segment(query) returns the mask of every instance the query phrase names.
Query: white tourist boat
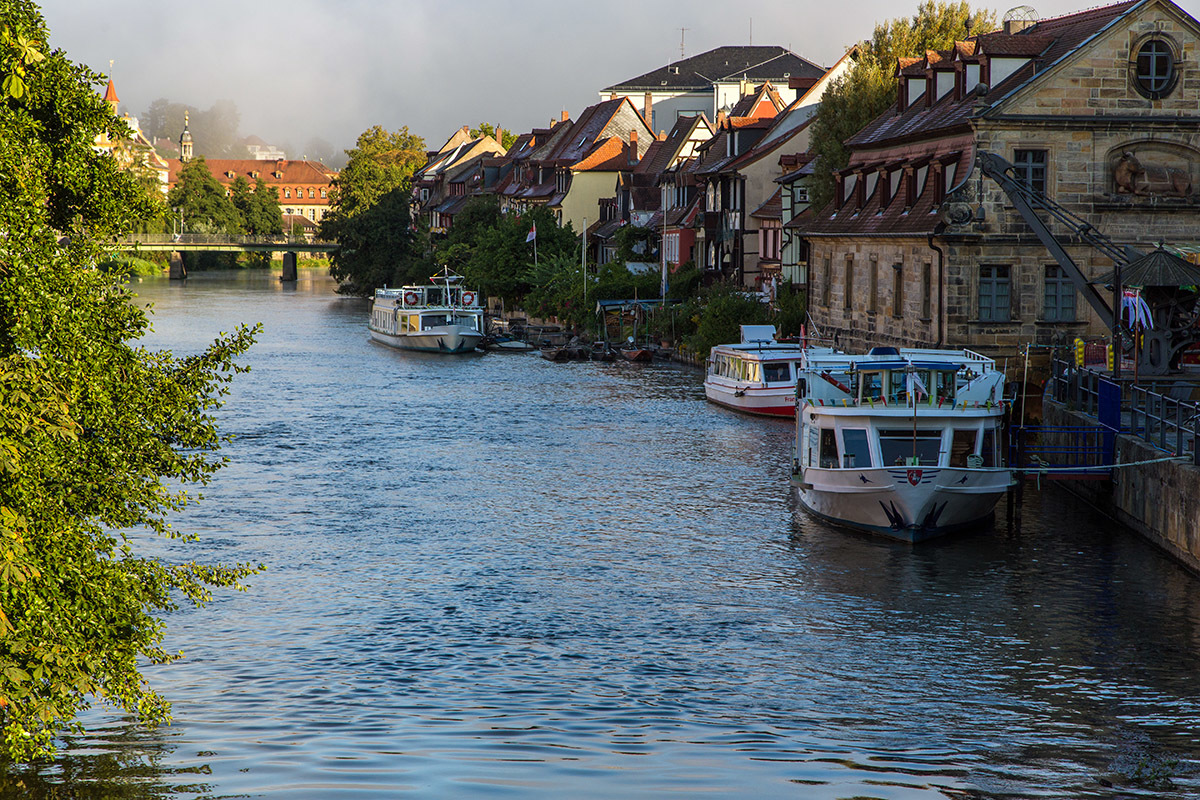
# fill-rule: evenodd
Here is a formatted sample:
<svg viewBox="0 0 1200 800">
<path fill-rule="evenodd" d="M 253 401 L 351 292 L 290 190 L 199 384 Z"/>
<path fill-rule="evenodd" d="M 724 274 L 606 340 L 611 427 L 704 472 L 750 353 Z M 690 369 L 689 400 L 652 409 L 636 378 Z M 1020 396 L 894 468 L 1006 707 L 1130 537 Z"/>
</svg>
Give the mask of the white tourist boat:
<svg viewBox="0 0 1200 800">
<path fill-rule="evenodd" d="M 710 352 L 704 386 L 707 400 L 745 413 L 792 418 L 795 412 L 795 387 L 804 352 L 799 343 L 782 343 L 775 340 L 776 328 L 771 325 L 741 325 L 741 342 L 714 346 Z"/>
<path fill-rule="evenodd" d="M 835 523 L 913 543 L 990 521 L 997 501 L 1013 483 L 1012 473 L 1002 465 L 1001 442 L 1004 376 L 989 358 L 967 351 L 875 348 L 865 355 L 850 355 L 827 348 L 807 348 L 796 388 L 797 419 L 793 481 L 801 504 L 814 515 Z"/>
<path fill-rule="evenodd" d="M 431 277 L 429 286 L 406 286 L 396 289 L 376 289 L 368 325 L 371 337 L 384 344 L 404 350 L 457 354 L 474 351 L 483 338 L 483 311 L 478 293 L 460 286 L 462 277 L 445 268 L 441 272 Z"/>
</svg>

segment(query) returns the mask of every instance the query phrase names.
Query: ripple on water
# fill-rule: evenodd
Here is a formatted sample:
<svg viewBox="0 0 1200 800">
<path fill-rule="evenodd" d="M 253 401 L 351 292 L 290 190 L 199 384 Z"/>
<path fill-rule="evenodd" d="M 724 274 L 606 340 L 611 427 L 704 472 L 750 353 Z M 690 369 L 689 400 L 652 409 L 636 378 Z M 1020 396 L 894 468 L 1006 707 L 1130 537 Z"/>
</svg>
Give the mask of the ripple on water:
<svg viewBox="0 0 1200 800">
<path fill-rule="evenodd" d="M 175 703 L 175 725 L 148 732 L 98 709 L 56 762 L 20 777 L 44 795 L 63 782 L 74 797 L 385 797 L 409 791 L 420 796 L 552 797 L 727 796 L 895 799 L 1113 797 L 1102 778 L 1129 796 L 1196 796 L 1200 598 L 1195 579 L 1060 494 L 1028 492 L 1022 531 L 1009 531 L 1002 512 L 996 530 L 913 548 L 826 527 L 797 511 L 787 487 L 789 425 L 750 419 L 705 405 L 697 372 L 672 365 L 554 365 L 532 356 L 416 358 L 367 343 L 362 302 L 332 296 L 328 283 L 309 275 L 292 294 L 248 274 L 139 285 L 159 310 L 153 344 L 191 353 L 238 321 L 264 321 L 264 332 L 221 415 L 232 460 L 179 525 L 203 536 L 189 551 L 172 542 L 146 543 L 158 553 L 267 564 L 245 593 L 221 593 L 208 609 L 171 614 L 167 647 L 186 650 L 186 660 L 147 673 Z"/>
</svg>

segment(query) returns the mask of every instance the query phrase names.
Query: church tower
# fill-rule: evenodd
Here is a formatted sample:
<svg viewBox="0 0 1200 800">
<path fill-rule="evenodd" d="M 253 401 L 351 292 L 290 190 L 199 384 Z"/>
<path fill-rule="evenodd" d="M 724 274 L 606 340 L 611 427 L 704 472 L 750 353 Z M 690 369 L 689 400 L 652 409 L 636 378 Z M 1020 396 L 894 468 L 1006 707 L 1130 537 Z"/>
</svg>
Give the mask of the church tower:
<svg viewBox="0 0 1200 800">
<path fill-rule="evenodd" d="M 191 160 L 193 153 L 193 139 L 188 127 L 189 119 L 188 113 L 185 109 L 185 121 L 184 128 L 179 141 L 180 151 L 180 160 L 185 163 Z"/>
<path fill-rule="evenodd" d="M 115 86 L 114 82 L 111 78 L 108 82 L 106 91 L 103 99 L 109 106 L 114 116 L 118 115 L 119 99 L 115 90 Z"/>
</svg>

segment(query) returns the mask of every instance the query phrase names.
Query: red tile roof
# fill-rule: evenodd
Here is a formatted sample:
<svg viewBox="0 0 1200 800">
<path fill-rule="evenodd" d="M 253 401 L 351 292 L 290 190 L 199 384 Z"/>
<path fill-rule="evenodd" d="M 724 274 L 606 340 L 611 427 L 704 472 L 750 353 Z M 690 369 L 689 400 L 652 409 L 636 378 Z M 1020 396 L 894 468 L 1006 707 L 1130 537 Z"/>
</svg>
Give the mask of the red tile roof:
<svg viewBox="0 0 1200 800">
<path fill-rule="evenodd" d="M 205 163 L 215 179 L 222 184 L 230 184 L 240 175 L 253 185 L 255 172 L 269 185 L 279 186 L 292 185 L 329 185 L 338 173 L 320 162 L 292 160 L 279 161 L 244 159 L 205 159 Z M 177 159 L 168 159 L 169 174 L 168 179 L 172 185 L 177 182 L 184 162 Z M 276 177 L 276 172 L 280 173 L 281 177 Z M 233 178 L 227 174 L 233 172 Z"/>
</svg>

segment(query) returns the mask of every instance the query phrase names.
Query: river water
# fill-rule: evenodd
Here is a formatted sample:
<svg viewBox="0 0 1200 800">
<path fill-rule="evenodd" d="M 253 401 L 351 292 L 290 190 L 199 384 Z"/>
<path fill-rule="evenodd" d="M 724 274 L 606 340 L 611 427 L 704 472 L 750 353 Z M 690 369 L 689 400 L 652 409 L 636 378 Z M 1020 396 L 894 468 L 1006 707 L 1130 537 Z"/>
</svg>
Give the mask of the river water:
<svg viewBox="0 0 1200 800">
<path fill-rule="evenodd" d="M 197 545 L 154 544 L 177 557 L 266 564 L 244 593 L 222 592 L 208 608 L 171 613 L 166 647 L 185 651 L 185 660 L 146 673 L 174 705 L 174 725 L 147 732 L 110 710 L 96 709 L 54 762 L 0 776 L 5 796 L 92 798 L 658 797 L 699 795 L 804 798 L 1186 798 L 1200 794 L 1200 580 L 1059 490 L 1028 491 L 1019 528 L 999 509 L 995 529 L 913 547 L 828 527 L 799 511 L 789 491 L 790 425 L 742 416 L 705 404 L 698 370 L 671 364 L 553 364 L 526 353 L 443 357 L 398 353 L 367 341 L 365 302 L 336 296 L 328 278 L 309 272 L 291 289 L 265 273 L 197 275 L 184 283 L 148 278 L 135 287 L 156 308 L 151 344 L 190 354 L 241 321 L 265 325 L 220 416 L 232 461 L 176 526 L 202 535 Z"/>
</svg>

